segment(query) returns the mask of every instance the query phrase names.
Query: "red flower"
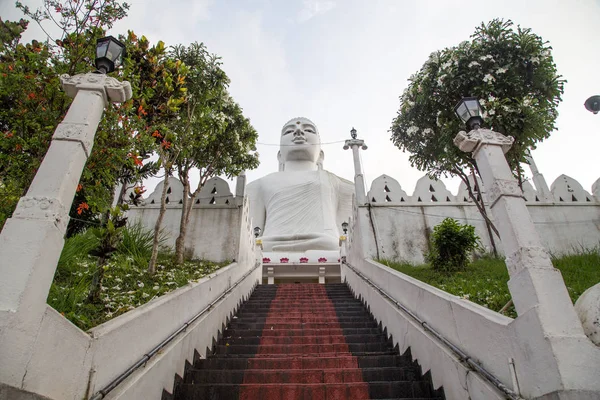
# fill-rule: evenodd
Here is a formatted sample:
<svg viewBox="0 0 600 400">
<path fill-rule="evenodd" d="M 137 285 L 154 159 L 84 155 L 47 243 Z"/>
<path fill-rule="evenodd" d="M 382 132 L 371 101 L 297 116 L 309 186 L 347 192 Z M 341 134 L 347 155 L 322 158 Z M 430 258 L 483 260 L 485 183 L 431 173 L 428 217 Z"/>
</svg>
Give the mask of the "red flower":
<svg viewBox="0 0 600 400">
<path fill-rule="evenodd" d="M 327 259 L 323 257 L 322 257 L 318 259 L 318 262 L 321 263 L 327 262 Z"/>
<path fill-rule="evenodd" d="M 267 257 L 263 258 L 263 263 L 270 263 L 271 259 L 270 261 L 270 258 L 265 258 Z"/>
<path fill-rule="evenodd" d="M 283 258 L 281 258 L 280 261 L 282 263 L 288 263 L 289 261 L 289 259 L 285 257 Z"/>
<path fill-rule="evenodd" d="M 79 205 L 77 208 L 77 214 L 80 215 L 82 214 L 84 210 L 89 210 L 89 205 L 85 202 L 84 202 L 80 204 Z"/>
<path fill-rule="evenodd" d="M 22 150 L 22 146 L 20 144 L 16 144 L 15 147 L 15 151 L 20 151 Z"/>
<path fill-rule="evenodd" d="M 171 142 L 170 142 L 163 140 L 161 143 L 161 147 L 163 147 L 165 149 L 169 149 L 171 146 Z"/>
<path fill-rule="evenodd" d="M 306 263 L 308 262 L 308 258 L 304 257 L 303 257 L 301 258 L 300 259 L 300 263 Z"/>
<path fill-rule="evenodd" d="M 135 165 L 139 166 L 143 166 L 143 164 L 141 160 L 139 159 L 137 155 L 130 153 L 127 155 L 133 160 Z"/>
<path fill-rule="evenodd" d="M 76 193 L 77 192 L 81 191 L 83 187 L 82 184 L 78 184 L 76 189 Z"/>
</svg>

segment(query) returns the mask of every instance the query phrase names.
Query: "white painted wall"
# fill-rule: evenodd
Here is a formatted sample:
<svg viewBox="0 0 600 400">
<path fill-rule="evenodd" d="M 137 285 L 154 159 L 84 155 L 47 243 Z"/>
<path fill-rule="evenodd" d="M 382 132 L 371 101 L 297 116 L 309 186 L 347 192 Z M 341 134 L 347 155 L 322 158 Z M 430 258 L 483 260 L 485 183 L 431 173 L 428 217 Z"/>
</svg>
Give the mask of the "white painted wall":
<svg viewBox="0 0 600 400">
<path fill-rule="evenodd" d="M 52 399 L 70 399 L 77 400 L 91 395 L 101 389 L 224 292 L 253 268 L 254 264 L 233 263 L 200 280 L 159 298 L 90 330 L 88 335 L 81 331 L 49 306 L 43 319 L 33 355 L 23 382 L 22 390 L 44 395 Z M 255 285 L 260 282 L 262 270 L 258 267 L 222 301 L 215 306 L 164 350 L 124 383 L 108 398 L 115 399 L 160 399 L 163 389 L 172 390 L 175 373 L 182 374 L 186 359 L 192 361 L 194 348 L 205 357 L 205 349 L 211 346 L 213 338 L 228 320 L 241 301 L 249 296 Z"/>
<path fill-rule="evenodd" d="M 186 237 L 186 249 L 192 249 L 194 258 L 203 259 L 218 262 L 237 259 L 240 227 L 241 209 L 236 205 L 194 205 L 191 214 Z M 167 205 L 162 225 L 162 228 L 167 238 L 166 245 L 173 248 L 178 237 L 181 214 L 181 204 Z M 159 213 L 160 205 L 148 205 L 143 207 L 131 207 L 127 214 L 130 223 L 141 221 L 146 228 L 153 230 Z"/>
<path fill-rule="evenodd" d="M 260 250 L 255 244 L 248 212 L 248 202 L 244 200 L 237 205 L 201 207 L 197 210 L 200 215 L 208 215 L 201 226 L 203 233 L 193 236 L 202 240 L 203 250 L 213 246 L 223 246 L 223 257 L 237 261 L 196 282 L 187 285 L 90 330 L 86 334 L 46 304 L 45 314 L 38 326 L 30 328 L 37 332 L 31 358 L 18 389 L 55 399 L 78 400 L 90 396 L 101 389 L 236 283 L 246 274 L 251 273 L 222 300 L 213 307 L 168 346 L 118 387 L 106 398 L 115 399 L 161 399 L 162 389 L 172 390 L 175 373 L 182 374 L 186 359 L 191 362 L 195 349 L 204 356 L 213 339 L 228 321 L 242 300 L 248 297 L 257 283 L 261 282 L 262 270 L 259 263 L 262 258 Z M 3 373 L 10 373 L 10 363 L 0 363 Z"/>
<path fill-rule="evenodd" d="M 369 222 L 364 231 L 370 237 L 363 237 L 365 256 L 372 258 L 381 258 L 404 261 L 415 264 L 423 263 L 428 249 L 429 237 L 434 227 L 448 217 L 454 218 L 462 224 L 472 224 L 488 252 L 491 248 L 489 234 L 482 217 L 474 204 L 468 198 L 465 185 L 462 183 L 456 196 L 449 192 L 442 181 L 433 180 L 425 176 L 419 180 L 412 195 L 408 195 L 396 180 L 386 175 L 382 175 L 374 180 L 368 195 L 371 208 L 361 206 L 361 213 L 370 214 Z M 553 255 L 571 254 L 584 248 L 594 248 L 600 246 L 600 199 L 586 191 L 576 180 L 565 175 L 560 175 L 552 184 L 552 199 L 547 200 L 528 182 L 524 182 L 524 196 L 527 200 L 527 207 L 543 244 Z M 478 178 L 482 196 L 486 200 L 486 189 Z M 498 250 L 502 253 L 500 238 L 494 237 Z M 596 194 L 600 185 L 596 183 L 592 188 L 592 193 Z M 488 216 L 493 220 L 489 207 Z M 475 182 L 471 175 L 470 182 Z"/>
<path fill-rule="evenodd" d="M 490 251 L 491 247 L 489 235 L 484 222 L 477 208 L 471 203 L 450 203 L 446 204 L 426 203 L 418 205 L 414 204 L 371 204 L 371 214 L 374 221 L 381 258 L 406 261 L 415 264 L 423 263 L 428 247 L 429 236 L 435 226 L 442 222 L 445 217 L 455 218 L 459 223 L 473 225 L 484 246 Z M 528 203 L 528 209 L 543 244 L 554 255 L 573 253 L 584 248 L 593 248 L 600 245 L 600 203 L 584 202 L 586 203 Z M 369 258 L 377 258 L 376 249 L 372 248 L 368 253 Z M 500 238 L 494 237 L 498 250 L 502 254 Z M 367 233 L 373 235 L 372 227 Z M 490 219 L 494 220 L 490 212 Z"/>
</svg>

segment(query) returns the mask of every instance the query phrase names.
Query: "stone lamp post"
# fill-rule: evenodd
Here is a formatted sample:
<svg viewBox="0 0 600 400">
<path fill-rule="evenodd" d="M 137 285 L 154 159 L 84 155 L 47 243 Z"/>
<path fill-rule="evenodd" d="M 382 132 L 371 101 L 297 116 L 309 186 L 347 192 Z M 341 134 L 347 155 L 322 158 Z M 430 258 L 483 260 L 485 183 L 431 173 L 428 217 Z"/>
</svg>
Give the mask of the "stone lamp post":
<svg viewBox="0 0 600 400">
<path fill-rule="evenodd" d="M 484 184 L 488 191 L 490 207 L 499 231 L 510 277 L 508 285 L 518 316 L 513 325 L 517 335 L 518 357 L 515 361 L 521 394 L 528 398 L 561 399 L 565 392 L 575 392 L 589 383 L 580 366 L 596 364 L 594 347 L 585 335 L 559 271 L 553 267 L 548 253 L 543 246 L 527 208 L 523 195 L 504 155 L 512 146 L 514 139 L 478 126 L 483 120 L 477 119 L 477 127 L 468 123 L 475 116 L 481 116 L 477 106 L 473 106 L 459 117 L 473 128 L 470 132 L 460 131 L 453 143 L 463 151 L 471 153 L 476 161 Z M 588 398 L 575 395 L 571 399 Z"/>
<path fill-rule="evenodd" d="M 95 134 L 105 108 L 110 102 L 119 103 L 131 99 L 132 91 L 129 82 L 121 82 L 105 74 L 120 65 L 124 50 L 113 37 L 98 40 L 96 66 L 100 72 L 60 77 L 61 85 L 66 94 L 74 99 L 64 119 L 56 129 L 49 148 L 25 196 L 21 198 L 11 218 L 7 220 L 0 235 L 0 360 L 12 360 L 0 369 L 0 383 L 19 388 L 26 374 L 28 361 L 32 353 L 47 305 L 46 301 L 64 243 L 64 237 L 69 219 L 69 212 L 83 169 L 92 149 Z"/>
<path fill-rule="evenodd" d="M 364 178 L 361 165 L 359 154 L 359 147 L 366 151 L 367 147 L 362 139 L 357 139 L 357 133 L 356 129 L 352 128 L 351 131 L 351 139 L 345 141 L 343 148 L 345 150 L 352 148 L 355 173 L 355 189 L 357 204 L 362 205 L 367 202 L 365 188 Z"/>
</svg>

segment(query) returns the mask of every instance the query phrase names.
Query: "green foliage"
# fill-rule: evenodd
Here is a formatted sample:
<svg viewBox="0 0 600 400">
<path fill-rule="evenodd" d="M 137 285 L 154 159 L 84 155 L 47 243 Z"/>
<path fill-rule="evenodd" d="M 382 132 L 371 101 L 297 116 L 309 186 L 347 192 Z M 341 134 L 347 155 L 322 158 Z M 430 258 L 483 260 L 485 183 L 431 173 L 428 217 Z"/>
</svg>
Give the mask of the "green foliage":
<svg viewBox="0 0 600 400">
<path fill-rule="evenodd" d="M 535 144 L 547 138 L 554 129 L 558 105 L 561 100 L 564 82 L 557 73 L 549 45 L 529 29 L 514 26 L 512 22 L 497 19 L 477 27 L 470 41 L 432 53 L 421 69 L 409 79 L 409 85 L 400 98 L 401 104 L 398 114 L 392 124 L 392 142 L 402 150 L 410 152 L 411 165 L 428 172 L 433 177 L 444 175 L 457 175 L 475 165 L 470 154 L 461 152 L 451 141 L 464 126 L 454 113 L 454 107 L 462 97 L 473 96 L 478 97 L 484 109 L 484 125 L 515 138 L 515 143 L 507 155 L 508 160 L 516 174 L 520 176 L 520 163 L 524 161 L 526 149 L 535 148 Z"/>
<path fill-rule="evenodd" d="M 120 243 L 117 247 L 118 252 L 132 258 L 132 262 L 136 267 L 143 268 L 147 266 L 151 256 L 153 239 L 153 232 L 145 228 L 140 222 L 136 222 L 135 224 L 127 226 L 123 231 L 122 239 Z M 167 236 L 164 232 L 160 232 L 159 237 L 159 246 L 163 247 L 167 240 Z"/>
<path fill-rule="evenodd" d="M 427 256 L 427 260 L 432 266 L 434 270 L 445 272 L 451 272 L 465 269 L 468 266 L 470 253 L 477 248 L 479 238 L 475 233 L 475 228 L 470 225 L 461 225 L 455 220 L 451 218 L 446 218 L 438 225 L 434 227 L 431 243 L 431 251 Z"/>
<path fill-rule="evenodd" d="M 504 261 L 500 259 L 488 258 L 474 261 L 463 270 L 451 273 L 435 270 L 431 265 L 424 265 L 414 266 L 409 264 L 383 260 L 382 263 L 398 271 L 452 294 L 479 304 L 495 311 L 499 311 L 511 298 L 507 283 L 509 276 Z M 516 317 L 513 307 L 509 311 L 509 316 Z"/>
<path fill-rule="evenodd" d="M 57 310 L 79 327 L 86 330 L 96 326 L 175 289 L 202 278 L 228 263 L 217 264 L 198 260 L 185 262 L 182 266 L 174 266 L 172 253 L 160 253 L 156 275 L 150 276 L 145 271 L 147 261 L 140 266 L 134 255 L 146 254 L 148 247 L 148 236 L 152 242 L 152 234 L 139 226 L 134 225 L 123 228 L 123 240 L 107 263 L 98 300 L 94 302 L 88 301 L 89 289 L 97 268 L 96 258 L 87 254 L 90 249 L 97 246 L 98 241 L 90 230 L 67 239 L 48 297 L 48 304 Z"/>
<path fill-rule="evenodd" d="M 459 271 L 449 274 L 445 272 L 435 270 L 429 265 L 414 266 L 409 264 L 383 260 L 382 263 L 394 269 L 454 295 L 467 299 L 495 311 L 501 310 L 511 298 L 507 283 L 509 277 L 507 269 L 503 260 L 491 258 L 483 258 L 473 262 L 463 271 Z M 552 258 L 553 266 L 560 270 L 573 304 L 584 291 L 600 282 L 600 248 L 590 250 L 586 250 L 576 254 Z M 508 316 L 517 317 L 513 306 L 506 311 Z"/>
<path fill-rule="evenodd" d="M 28 24 L 24 19 L 18 22 L 0 21 L 0 197 L 4 200 L 0 206 L 0 227 L 12 213 L 20 196 L 25 194 L 48 148 L 54 130 L 63 117 L 71 101 L 60 88 L 59 75 L 64 73 L 73 74 L 92 71 L 96 39 L 104 36 L 116 21 L 125 17 L 129 5 L 116 0 L 78 0 L 68 1 L 44 0 L 43 7 L 34 11 L 17 1 L 17 7 L 44 29 L 47 24 L 54 24 L 60 32 L 59 37 L 48 37 L 44 43 L 35 40 L 28 44 L 22 44 L 20 39 Z M 156 148 L 156 137 L 152 134 L 163 124 L 176 117 L 180 107 L 185 101 L 185 78 L 188 68 L 180 61 L 173 59 L 162 41 L 152 46 L 144 36 L 138 38 L 133 32 L 119 38 L 127 46 L 127 55 L 122 68 L 114 73 L 118 78 L 131 82 L 134 98 L 126 103 L 108 106 L 96 135 L 93 150 L 84 169 L 70 213 L 72 217 L 68 232 L 71 235 L 97 222 L 97 215 L 110 208 L 115 185 L 121 182 L 130 185 L 156 172 L 159 166 L 146 160 Z"/>
<path fill-rule="evenodd" d="M 101 225 L 90 229 L 92 233 L 97 239 L 97 246 L 90 250 L 89 254 L 98 258 L 97 265 L 90 287 L 90 292 L 88 296 L 88 301 L 93 302 L 98 301 L 106 264 L 108 260 L 116 250 L 121 241 L 123 232 L 126 225 L 127 218 L 123 216 L 122 207 L 118 206 L 106 212 L 102 219 Z"/>
<path fill-rule="evenodd" d="M 257 133 L 243 113 L 241 108 L 226 91 L 230 80 L 221 68 L 220 58 L 208 52 L 203 44 L 193 43 L 187 47 L 178 46 L 173 49 L 173 57 L 182 61 L 189 69 L 186 82 L 187 94 L 187 102 L 181 110 L 179 119 L 173 121 L 168 128 L 175 138 L 178 156 L 173 162 L 184 188 L 183 216 L 180 226 L 180 232 L 176 242 L 176 250 L 178 263 L 183 261 L 186 228 L 192 206 L 196 197 L 207 180 L 216 175 L 237 176 L 244 170 L 256 168 L 259 163 L 256 149 Z M 196 188 L 190 188 L 190 174 L 195 167 L 199 170 L 199 182 Z"/>
</svg>

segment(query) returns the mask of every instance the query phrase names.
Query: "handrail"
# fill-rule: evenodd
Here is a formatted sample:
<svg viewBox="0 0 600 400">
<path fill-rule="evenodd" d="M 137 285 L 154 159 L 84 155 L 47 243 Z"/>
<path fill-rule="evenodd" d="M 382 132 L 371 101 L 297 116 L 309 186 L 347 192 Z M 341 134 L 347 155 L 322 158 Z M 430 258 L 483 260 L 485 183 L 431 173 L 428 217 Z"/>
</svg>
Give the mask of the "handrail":
<svg viewBox="0 0 600 400">
<path fill-rule="evenodd" d="M 241 278 L 226 290 L 218 297 L 210 303 L 203 309 L 192 317 L 189 321 L 185 322 L 182 326 L 161 342 L 139 360 L 112 381 L 105 387 L 93 395 L 89 400 L 99 400 L 104 398 L 107 394 L 113 390 L 136 370 L 147 363 L 151 357 L 157 353 L 174 339 L 181 333 L 185 331 L 189 325 L 190 325 L 213 307 L 218 302 L 222 299 L 237 286 L 242 282 L 254 271 L 261 265 L 258 261 L 254 267 Z"/>
<path fill-rule="evenodd" d="M 343 265 L 344 264 L 381 294 L 383 296 L 401 310 L 417 322 L 426 330 L 458 356 L 460 362 L 464 363 L 470 369 L 475 373 L 479 373 L 486 380 L 502 392 L 512 400 L 524 400 L 523 398 L 505 385 L 501 381 L 479 364 L 458 347 L 452 343 L 431 327 L 424 321 L 406 307 L 392 297 L 354 267 L 346 261 L 342 261 Z"/>
</svg>

